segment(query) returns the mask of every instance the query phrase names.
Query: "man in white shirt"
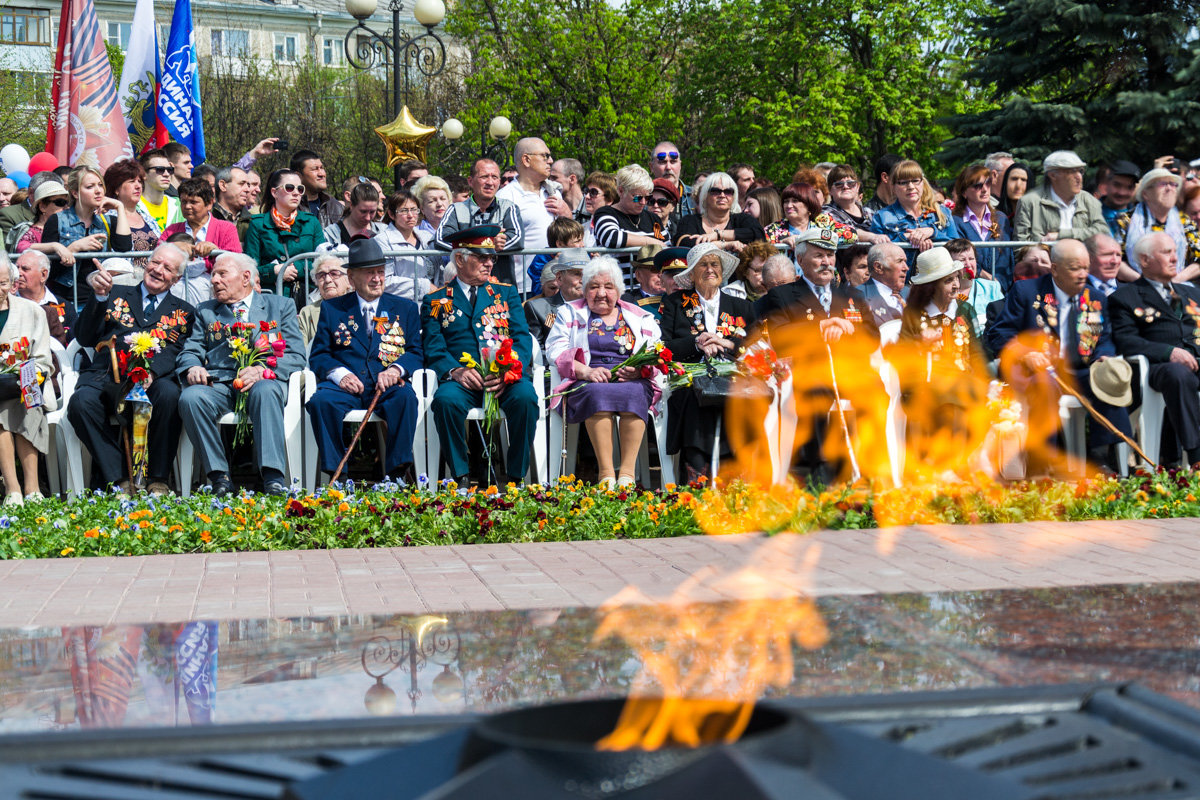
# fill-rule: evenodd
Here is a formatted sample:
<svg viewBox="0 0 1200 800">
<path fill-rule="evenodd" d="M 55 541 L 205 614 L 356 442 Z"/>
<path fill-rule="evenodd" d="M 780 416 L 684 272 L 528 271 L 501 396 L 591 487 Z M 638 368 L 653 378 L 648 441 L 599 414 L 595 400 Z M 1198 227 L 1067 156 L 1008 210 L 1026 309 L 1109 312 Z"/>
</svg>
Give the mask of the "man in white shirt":
<svg viewBox="0 0 1200 800">
<path fill-rule="evenodd" d="M 518 141 L 514 149 L 514 163 L 519 177 L 497 191 L 496 197 L 513 203 L 520 212 L 525 249 L 547 248 L 546 230 L 555 216 L 572 217 L 573 209 L 563 200 L 561 186 L 550 179 L 553 158 L 545 142 L 538 138 L 528 137 Z M 524 292 L 527 284 L 527 266 L 534 256 L 524 256 L 514 260 L 514 281 L 519 291 Z"/>
</svg>

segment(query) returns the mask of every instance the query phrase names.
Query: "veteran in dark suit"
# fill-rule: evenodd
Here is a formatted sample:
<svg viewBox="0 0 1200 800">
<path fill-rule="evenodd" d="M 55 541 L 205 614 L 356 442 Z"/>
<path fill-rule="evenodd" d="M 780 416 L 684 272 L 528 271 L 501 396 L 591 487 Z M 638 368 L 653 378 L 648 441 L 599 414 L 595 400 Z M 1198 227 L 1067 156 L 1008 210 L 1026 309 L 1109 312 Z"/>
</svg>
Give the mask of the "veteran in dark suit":
<svg viewBox="0 0 1200 800">
<path fill-rule="evenodd" d="M 1098 412 L 1127 435 L 1132 435 L 1127 409 L 1102 402 L 1092 390 L 1088 372 L 1094 363 L 1116 355 L 1108 302 L 1103 293 L 1088 287 L 1089 257 L 1085 246 L 1079 240 L 1065 239 L 1053 244 L 1050 275 L 1013 283 L 999 316 L 984 329 L 989 351 L 1000 354 L 1002 375 L 1019 391 L 1025 393 L 1030 432 L 1026 440 L 1035 464 L 1040 463 L 1042 441 L 1057 434 L 1060 426 L 1058 407 L 1060 391 L 1046 372 L 1051 367 L 1089 400 Z M 1115 470 L 1117 436 L 1103 426 L 1089 419 L 1087 437 L 1089 460 Z"/>
<path fill-rule="evenodd" d="M 345 452 L 343 419 L 349 411 L 366 408 L 377 390 L 381 391 L 375 412 L 382 417 L 387 427 L 385 473 L 391 479 L 415 482 L 416 474 L 413 463 L 413 444 L 417 420 L 418 400 L 409 381 L 423 365 L 419 310 L 414 301 L 384 292 L 387 269 L 381 247 L 373 238 L 351 241 L 345 270 L 354 291 L 324 301 L 310 355 L 310 367 L 320 381 L 307 407 L 321 454 L 321 470 L 333 474 Z"/>
<path fill-rule="evenodd" d="M 538 296 L 527 300 L 524 305 L 524 311 L 531 334 L 535 336 L 543 347 L 556 318 L 557 311 L 564 303 L 581 298 L 583 293 L 582 280 L 583 269 L 591 259 L 587 251 L 581 248 L 572 248 L 559 253 L 549 264 L 558 279 L 560 288 L 559 293 L 549 298 Z"/>
<path fill-rule="evenodd" d="M 892 243 L 881 243 L 872 246 L 868 252 L 868 268 L 871 278 L 859 287 L 867 306 L 871 310 L 876 327 L 894 319 L 900 319 L 905 309 L 909 288 L 905 284 L 909 269 L 906 255 L 903 249 Z"/>
<path fill-rule="evenodd" d="M 1149 362 L 1149 386 L 1163 394 L 1166 412 L 1160 463 L 1172 463 L 1182 453 L 1190 466 L 1200 462 L 1200 379 L 1200 290 L 1190 284 L 1172 282 L 1178 274 L 1178 256 L 1175 242 L 1165 233 L 1151 233 L 1138 240 L 1133 249 L 1143 274 L 1137 281 L 1124 285 L 1108 297 L 1114 341 L 1117 352 L 1125 356 L 1143 355 Z"/>
<path fill-rule="evenodd" d="M 111 340 L 119 352 L 128 353 L 131 348 L 124 338 L 137 332 L 152 332 L 160 336 L 161 350 L 149 360 L 146 393 L 153 408 L 147 432 L 147 490 L 153 495 L 167 494 L 169 477 L 176 455 L 182 424 L 178 409 L 181 390 L 175 375 L 177 357 L 191 332 L 195 309 L 169 291 L 183 274 L 187 261 L 186 253 L 170 243 L 157 246 L 145 268 L 142 282 L 135 286 L 114 286 L 112 276 L 102 269 L 93 274 L 94 295 L 77 317 L 74 337 L 87 349 Z M 82 371 L 67 408 L 67 416 L 93 460 L 101 486 L 120 485 L 128 490 L 128 475 L 118 427 L 108 424 L 121 397 L 129 387 L 113 382 L 110 355 L 95 357 Z"/>
<path fill-rule="evenodd" d="M 870 355 L 880 344 L 874 317 L 860 291 L 846 284 L 835 284 L 837 235 L 827 228 L 812 226 L 796 238 L 795 253 L 801 273 L 794 282 L 772 288 L 760 301 L 760 324 L 780 357 L 792 359 L 793 393 L 797 407 L 799 453 L 793 461 L 817 483 L 831 481 L 836 459 L 830 455 L 843 448 L 844 435 L 839 433 L 836 442 L 827 446 L 834 379 L 842 398 L 850 401 L 861 421 L 887 407 L 882 384 L 870 361 Z M 831 352 L 838 366 L 836 377 L 830 369 Z"/>
<path fill-rule="evenodd" d="M 659 244 L 641 246 L 633 261 L 633 277 L 637 283 L 636 287 L 624 293 L 620 299 L 635 305 L 652 314 L 657 322 L 661 322 L 661 308 L 664 292 L 662 269 L 657 265 L 656 257 L 664 248 Z"/>
<path fill-rule="evenodd" d="M 421 322 L 426 366 L 435 372 L 440 383 L 432 403 L 434 419 L 451 473 L 462 485 L 470 472 L 466 444 L 466 413 L 482 404 L 484 391 L 495 392 L 507 420 L 509 439 L 505 480 L 520 483 L 527 471 L 538 410 L 536 393 L 531 382 L 532 341 L 519 296 L 513 285 L 492 281 L 491 272 L 497 254 L 495 245 L 500 226 L 482 225 L 456 232 L 446 240 L 451 244 L 458 277 L 448 285 L 426 295 L 422 303 Z M 498 349 L 505 338 L 512 338 L 514 352 L 525 368 L 521 380 L 507 386 L 496 375 L 483 379 L 477 370 L 466 367 L 460 360 L 465 353 L 480 364 L 482 348 Z"/>
<path fill-rule="evenodd" d="M 282 296 L 261 294 L 254 290 L 257 262 L 243 254 L 225 253 L 216 258 L 212 274 L 213 299 L 199 304 L 194 325 L 177 362 L 176 374 L 186 385 L 180 397 L 180 412 L 188 434 L 196 448 L 214 494 L 227 494 L 233 490 L 227 459 L 219 428 L 219 418 L 234 409 L 237 392 L 248 394 L 247 413 L 253 432 L 254 453 L 267 494 L 286 495 L 287 462 L 283 413 L 291 373 L 305 368 L 304 345 L 293 300 Z M 252 344 L 262 337 L 270 341 L 283 340 L 285 347 L 275 358 L 275 367 L 256 365 L 239 369 L 230 346 L 231 329 L 235 322 L 246 322 L 254 327 L 249 336 Z"/>
</svg>

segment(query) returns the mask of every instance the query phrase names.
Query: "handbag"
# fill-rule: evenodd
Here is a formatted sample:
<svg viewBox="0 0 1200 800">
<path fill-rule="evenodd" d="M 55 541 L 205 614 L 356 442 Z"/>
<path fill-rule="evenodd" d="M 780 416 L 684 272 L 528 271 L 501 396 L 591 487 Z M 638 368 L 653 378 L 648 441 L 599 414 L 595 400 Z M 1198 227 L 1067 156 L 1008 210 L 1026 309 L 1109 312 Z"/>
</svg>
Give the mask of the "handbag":
<svg viewBox="0 0 1200 800">
<path fill-rule="evenodd" d="M 17 373 L 4 373 L 0 375 L 0 402 L 16 399 L 21 397 L 21 391 Z"/>
<path fill-rule="evenodd" d="M 756 378 L 739 376 L 732 374 L 720 374 L 712 360 L 705 358 L 706 373 L 693 377 L 692 388 L 700 407 L 723 406 L 728 398 L 755 398 L 769 400 L 773 398 L 773 393 L 763 380 Z"/>
</svg>

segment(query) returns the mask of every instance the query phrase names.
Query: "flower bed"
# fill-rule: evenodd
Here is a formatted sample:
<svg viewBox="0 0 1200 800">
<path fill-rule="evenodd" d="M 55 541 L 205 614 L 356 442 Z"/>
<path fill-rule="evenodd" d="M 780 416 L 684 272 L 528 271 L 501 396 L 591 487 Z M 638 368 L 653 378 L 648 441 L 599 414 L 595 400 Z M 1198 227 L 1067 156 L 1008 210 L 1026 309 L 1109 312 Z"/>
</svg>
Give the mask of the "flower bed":
<svg viewBox="0 0 1200 800">
<path fill-rule="evenodd" d="M 1044 520 L 1126 519 L 1200 516 L 1200 474 L 1185 470 L 1072 483 L 1045 481 L 1007 486 L 993 483 L 893 489 L 857 485 L 816 492 L 793 486 L 754 488 L 738 482 L 714 490 L 697 485 L 658 491 L 611 491 L 565 478 L 555 487 L 492 487 L 479 491 L 457 490 L 453 485 L 410 488 L 387 484 L 366 488 L 327 488 L 317 494 L 278 499 L 255 494 L 224 498 L 207 496 L 151 498 L 97 493 L 75 501 L 50 500 L 0 512 L 0 558 L 21 558 L 491 543 L 658 537 L 713 533 L 805 531 L 915 524 L 1009 522 Z"/>
</svg>

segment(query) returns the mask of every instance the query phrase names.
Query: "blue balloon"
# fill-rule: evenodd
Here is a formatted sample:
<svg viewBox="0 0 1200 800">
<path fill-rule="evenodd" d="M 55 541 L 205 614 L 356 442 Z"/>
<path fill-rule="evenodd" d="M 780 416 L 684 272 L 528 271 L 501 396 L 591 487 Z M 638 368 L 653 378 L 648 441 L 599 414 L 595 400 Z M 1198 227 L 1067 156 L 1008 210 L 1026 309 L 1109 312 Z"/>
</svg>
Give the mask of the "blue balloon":
<svg viewBox="0 0 1200 800">
<path fill-rule="evenodd" d="M 6 177 L 11 178 L 19 189 L 27 189 L 30 182 L 30 176 L 25 171 L 15 171 L 11 173 L 8 173 Z"/>
</svg>

